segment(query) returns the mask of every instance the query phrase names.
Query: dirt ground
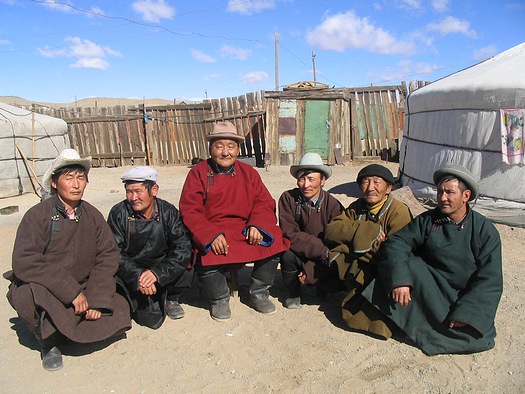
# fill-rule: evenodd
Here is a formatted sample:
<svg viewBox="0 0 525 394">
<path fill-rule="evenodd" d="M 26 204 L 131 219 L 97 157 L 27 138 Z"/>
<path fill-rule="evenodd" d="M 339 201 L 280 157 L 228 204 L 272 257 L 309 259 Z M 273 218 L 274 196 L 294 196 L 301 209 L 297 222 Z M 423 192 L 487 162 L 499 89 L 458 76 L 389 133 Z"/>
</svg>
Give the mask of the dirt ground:
<svg viewBox="0 0 525 394">
<path fill-rule="evenodd" d="M 240 297 L 231 300 L 232 320 L 220 323 L 212 320 L 195 284 L 182 300 L 187 315 L 179 321 L 167 320 L 161 328 L 155 331 L 134 324 L 125 338 L 83 348 L 71 346 L 64 350 L 64 369 L 51 373 L 43 370 L 37 344 L 23 326 L 3 296 L 0 303 L 0 393 L 85 393 L 224 393 L 228 392 L 353 393 L 388 393 L 396 391 L 408 393 L 521 393 L 525 392 L 525 285 L 523 249 L 525 242 L 525 229 L 497 225 L 503 244 L 504 291 L 496 319 L 498 334 L 494 350 L 472 355 L 444 355 L 429 357 L 410 345 L 393 340 L 385 341 L 347 330 L 341 317 L 340 306 L 343 294 L 330 295 L 326 302 L 319 303 L 312 288 L 303 288 L 303 307 L 298 310 L 287 310 L 281 304 L 284 291 L 278 273 L 271 295 L 277 306 L 277 313 L 270 316 L 261 315 L 247 305 L 250 267 L 240 270 Z M 97 169 L 92 170 L 85 198 L 107 215 L 112 205 L 124 198 L 120 176 L 127 168 Z M 10 269 L 12 249 L 17 227 L 26 210 L 39 201 L 35 194 L 0 200 L 0 207 L 19 206 L 19 212 L 0 216 L 0 271 Z M 346 206 L 354 199 L 356 188 L 354 183 L 360 165 L 333 166 L 334 174 L 325 186 Z M 181 190 L 188 167 L 159 167 L 160 197 L 178 205 Z M 271 166 L 267 169 L 257 169 L 276 200 L 284 190 L 295 187 L 295 180 L 290 176 L 288 167 Z M 0 292 L 6 294 L 8 282 L 2 279 Z M 398 165 L 387 164 L 396 175 Z"/>
</svg>

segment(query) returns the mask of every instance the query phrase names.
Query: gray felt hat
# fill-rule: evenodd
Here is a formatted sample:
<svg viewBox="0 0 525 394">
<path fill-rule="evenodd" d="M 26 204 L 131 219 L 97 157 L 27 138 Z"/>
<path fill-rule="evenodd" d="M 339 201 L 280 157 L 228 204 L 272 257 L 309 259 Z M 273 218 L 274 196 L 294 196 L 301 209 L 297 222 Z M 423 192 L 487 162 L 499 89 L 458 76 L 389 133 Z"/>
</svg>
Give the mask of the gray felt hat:
<svg viewBox="0 0 525 394">
<path fill-rule="evenodd" d="M 300 164 L 291 166 L 290 171 L 291 175 L 295 178 L 297 178 L 300 172 L 306 170 L 311 170 L 315 172 L 323 173 L 327 180 L 332 174 L 332 169 L 328 166 L 324 164 L 322 159 L 318 153 L 309 152 L 304 155 L 301 159 Z"/>
<path fill-rule="evenodd" d="M 444 176 L 449 175 L 456 177 L 462 181 L 467 187 L 471 191 L 471 195 L 469 201 L 475 200 L 478 197 L 479 191 L 478 185 L 474 178 L 472 173 L 467 169 L 461 166 L 455 165 L 448 165 L 443 168 L 436 170 L 433 175 L 433 180 L 435 185 L 438 186 L 440 181 Z"/>
<path fill-rule="evenodd" d="M 86 175 L 90 172 L 92 158 L 90 157 L 81 158 L 79 154 L 76 150 L 72 149 L 63 149 L 60 153 L 53 161 L 50 168 L 49 167 L 43 176 L 42 181 L 42 188 L 50 194 L 52 186 L 51 184 L 53 175 L 60 169 L 67 166 L 74 165 L 79 165 L 84 167 Z"/>
<path fill-rule="evenodd" d="M 210 133 L 205 136 L 205 140 L 209 142 L 216 139 L 229 139 L 237 141 L 239 144 L 245 141 L 245 137 L 238 134 L 235 126 L 231 122 L 226 121 L 222 122 L 219 122 L 215 124 L 213 129 Z"/>
</svg>

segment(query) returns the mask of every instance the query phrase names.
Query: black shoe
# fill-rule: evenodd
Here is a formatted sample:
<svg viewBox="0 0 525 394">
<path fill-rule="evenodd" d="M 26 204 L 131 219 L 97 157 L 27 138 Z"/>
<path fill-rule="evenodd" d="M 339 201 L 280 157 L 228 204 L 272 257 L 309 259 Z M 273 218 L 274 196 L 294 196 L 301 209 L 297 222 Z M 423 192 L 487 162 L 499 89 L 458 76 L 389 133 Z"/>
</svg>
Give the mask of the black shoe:
<svg viewBox="0 0 525 394">
<path fill-rule="evenodd" d="M 231 311 L 229 305 L 229 299 L 223 299 L 225 300 L 212 301 L 211 303 L 210 314 L 212 318 L 217 321 L 228 321 L 231 317 Z"/>
<path fill-rule="evenodd" d="M 267 295 L 263 294 L 259 294 L 257 295 L 253 295 L 250 297 L 253 308 L 260 313 L 270 315 L 276 313 L 276 308 L 274 304 L 270 301 Z"/>
<path fill-rule="evenodd" d="M 297 309 L 301 308 L 301 298 L 299 297 L 295 297 L 297 298 L 286 298 L 284 305 L 287 309 Z"/>
<path fill-rule="evenodd" d="M 185 312 L 182 307 L 179 303 L 178 301 L 173 301 L 167 300 L 165 309 L 166 313 L 169 318 L 174 320 L 183 318 L 185 316 Z"/>
<path fill-rule="evenodd" d="M 42 364 L 44 369 L 48 371 L 55 371 L 61 369 L 63 366 L 62 355 L 59 349 L 55 346 L 50 348 L 44 347 L 41 349 L 42 359 Z"/>
</svg>

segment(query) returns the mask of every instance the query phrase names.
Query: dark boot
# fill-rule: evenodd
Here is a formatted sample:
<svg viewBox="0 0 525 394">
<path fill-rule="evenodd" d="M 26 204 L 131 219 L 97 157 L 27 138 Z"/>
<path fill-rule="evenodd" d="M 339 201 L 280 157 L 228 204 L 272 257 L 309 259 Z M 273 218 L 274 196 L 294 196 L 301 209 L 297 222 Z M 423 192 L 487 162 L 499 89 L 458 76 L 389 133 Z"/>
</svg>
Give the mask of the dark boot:
<svg viewBox="0 0 525 394">
<path fill-rule="evenodd" d="M 213 319 L 217 321 L 223 321 L 231 319 L 231 313 L 229 305 L 230 294 L 226 278 L 222 272 L 214 272 L 213 273 L 200 276 L 200 281 L 207 295 L 210 302 L 210 314 Z"/>
<path fill-rule="evenodd" d="M 185 312 L 179 302 L 181 296 L 184 289 L 180 288 L 173 288 L 169 289 L 165 306 L 165 312 L 167 316 L 171 319 L 175 320 L 183 318 L 185 316 Z"/>
<path fill-rule="evenodd" d="M 42 364 L 44 369 L 48 371 L 55 371 L 61 369 L 63 365 L 62 355 L 59 349 L 55 346 L 51 347 L 52 348 L 44 347 L 41 348 Z"/>
<path fill-rule="evenodd" d="M 48 338 L 44 339 L 41 338 L 40 331 L 38 328 L 34 333 L 34 334 L 39 343 L 41 347 L 41 351 L 42 363 L 43 368 L 48 371 L 55 371 L 61 369 L 63 366 L 62 354 L 61 353 L 57 346 L 59 339 L 59 335 L 57 331 Z"/>
<path fill-rule="evenodd" d="M 276 307 L 269 299 L 269 290 L 273 283 L 275 276 L 278 262 L 273 259 L 269 260 L 264 260 L 255 262 L 252 272 L 252 282 L 249 289 L 250 299 L 252 305 L 256 311 L 265 314 L 272 314 L 276 312 Z"/>
<path fill-rule="evenodd" d="M 284 302 L 284 306 L 289 309 L 298 309 L 301 307 L 300 288 L 301 285 L 298 276 L 298 271 L 285 271 L 281 269 L 282 275 L 282 282 L 286 290 L 286 298 Z"/>
</svg>

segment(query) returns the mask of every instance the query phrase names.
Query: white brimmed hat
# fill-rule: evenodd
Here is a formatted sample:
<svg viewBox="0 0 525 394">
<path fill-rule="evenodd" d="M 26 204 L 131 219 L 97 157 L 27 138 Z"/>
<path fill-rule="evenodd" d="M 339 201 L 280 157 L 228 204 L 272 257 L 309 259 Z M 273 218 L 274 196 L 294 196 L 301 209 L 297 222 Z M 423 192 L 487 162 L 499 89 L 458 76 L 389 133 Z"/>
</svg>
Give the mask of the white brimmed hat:
<svg viewBox="0 0 525 394">
<path fill-rule="evenodd" d="M 67 166 L 74 165 L 79 165 L 84 167 L 86 175 L 90 172 L 92 158 L 90 157 L 81 158 L 79 154 L 76 150 L 72 149 L 63 149 L 60 153 L 54 160 L 51 165 L 45 173 L 42 179 L 42 188 L 51 194 L 52 185 L 51 187 L 52 177 L 59 169 Z"/>
<path fill-rule="evenodd" d="M 475 200 L 477 197 L 479 192 L 478 185 L 474 178 L 472 173 L 467 169 L 461 166 L 455 165 L 448 165 L 443 168 L 436 170 L 434 173 L 433 178 L 435 185 L 438 186 L 439 182 L 443 177 L 447 175 L 451 175 L 461 180 L 467 187 L 471 191 L 471 195 L 469 201 Z"/>
<path fill-rule="evenodd" d="M 295 178 L 297 178 L 300 172 L 306 170 L 311 170 L 315 172 L 323 173 L 327 180 L 332 174 L 332 169 L 328 166 L 324 164 L 322 159 L 319 154 L 311 152 L 305 154 L 301 159 L 300 164 L 291 166 L 290 171 L 291 175 Z"/>
<path fill-rule="evenodd" d="M 147 181 L 151 181 L 156 183 L 158 178 L 158 172 L 151 167 L 147 166 L 136 166 L 125 172 L 121 177 L 123 183 L 130 181 L 142 182 Z"/>
<path fill-rule="evenodd" d="M 206 141 L 210 142 L 215 139 L 229 139 L 237 141 L 239 144 L 245 141 L 245 137 L 238 134 L 235 126 L 231 122 L 225 121 L 223 122 L 219 122 L 215 124 L 213 129 L 210 133 L 205 136 Z"/>
</svg>

